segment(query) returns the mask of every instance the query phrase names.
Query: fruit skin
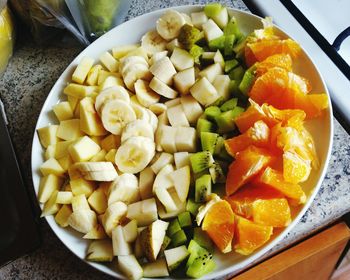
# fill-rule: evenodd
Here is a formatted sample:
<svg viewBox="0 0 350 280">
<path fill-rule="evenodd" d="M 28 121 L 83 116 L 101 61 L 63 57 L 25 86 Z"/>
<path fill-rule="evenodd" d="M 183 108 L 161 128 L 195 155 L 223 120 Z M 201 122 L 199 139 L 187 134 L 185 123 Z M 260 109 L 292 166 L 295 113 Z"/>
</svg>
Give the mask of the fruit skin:
<svg viewBox="0 0 350 280">
<path fill-rule="evenodd" d="M 171 271 L 175 269 L 188 257 L 189 253 L 185 245 L 183 245 L 181 246 L 166 250 L 164 252 L 168 267 L 169 271 Z"/>
<path fill-rule="evenodd" d="M 113 256 L 112 245 L 110 240 L 97 240 L 92 242 L 91 242 L 89 246 L 87 251 L 86 260 L 100 262 L 110 262 L 113 260 Z"/>
<path fill-rule="evenodd" d="M 226 193 L 228 196 L 234 193 L 241 187 L 245 184 L 252 180 L 256 175 L 272 161 L 272 158 L 266 150 L 253 146 L 249 146 L 248 148 L 237 154 L 236 159 L 229 167 L 226 184 Z"/>
<path fill-rule="evenodd" d="M 195 186 L 195 202 L 206 202 L 208 198 L 211 193 L 212 186 L 211 181 L 211 176 L 207 174 L 206 174 L 196 179 Z"/>
</svg>

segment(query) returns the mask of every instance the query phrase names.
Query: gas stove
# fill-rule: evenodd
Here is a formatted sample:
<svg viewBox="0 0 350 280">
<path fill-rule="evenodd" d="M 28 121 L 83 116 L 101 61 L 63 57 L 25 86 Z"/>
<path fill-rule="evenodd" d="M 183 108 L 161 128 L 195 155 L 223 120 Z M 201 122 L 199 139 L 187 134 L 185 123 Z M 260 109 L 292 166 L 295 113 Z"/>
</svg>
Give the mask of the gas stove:
<svg viewBox="0 0 350 280">
<path fill-rule="evenodd" d="M 320 0 L 316 1 L 310 0 L 243 0 L 248 8 L 254 13 L 263 17 L 267 16 L 271 16 L 276 24 L 297 40 L 308 53 L 320 71 L 326 83 L 330 93 L 335 117 L 350 134 L 350 27 L 350 19 L 349 15 L 350 7 L 350 1 L 346 0 Z"/>
</svg>

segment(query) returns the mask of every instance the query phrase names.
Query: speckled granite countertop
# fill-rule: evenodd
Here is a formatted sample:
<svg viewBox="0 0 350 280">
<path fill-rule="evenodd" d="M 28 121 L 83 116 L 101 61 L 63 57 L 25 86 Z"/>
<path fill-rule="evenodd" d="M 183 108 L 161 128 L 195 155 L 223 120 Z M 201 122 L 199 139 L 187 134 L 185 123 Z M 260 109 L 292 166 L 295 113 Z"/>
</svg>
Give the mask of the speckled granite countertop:
<svg viewBox="0 0 350 280">
<path fill-rule="evenodd" d="M 4 75 L 0 80 L 0 96 L 5 105 L 9 122 L 9 129 L 23 167 L 26 181 L 32 193 L 32 187 L 30 161 L 31 143 L 35 125 L 42 106 L 48 93 L 61 73 L 71 61 L 83 48 L 77 46 L 61 48 L 55 47 L 41 48 L 29 43 L 19 45 Z M 333 222 L 350 210 L 350 137 L 335 119 L 334 124 L 335 131 L 332 155 L 327 174 L 320 190 L 310 208 L 296 226 L 274 250 L 282 249 L 296 242 L 306 236 Z M 21 258 L 0 269 L 0 279 L 110 279 L 109 277 L 95 270 L 74 256 L 58 239 L 50 229 L 45 220 L 41 220 L 40 227 L 42 235 L 42 244 L 40 248 L 30 255 Z M 149 1 L 133 0 L 128 17 L 129 18 L 164 7 L 189 4 L 202 4 L 208 1 Z M 243 3 L 239 1 L 222 1 L 228 6 L 234 6 L 242 9 L 246 9 Z"/>
</svg>

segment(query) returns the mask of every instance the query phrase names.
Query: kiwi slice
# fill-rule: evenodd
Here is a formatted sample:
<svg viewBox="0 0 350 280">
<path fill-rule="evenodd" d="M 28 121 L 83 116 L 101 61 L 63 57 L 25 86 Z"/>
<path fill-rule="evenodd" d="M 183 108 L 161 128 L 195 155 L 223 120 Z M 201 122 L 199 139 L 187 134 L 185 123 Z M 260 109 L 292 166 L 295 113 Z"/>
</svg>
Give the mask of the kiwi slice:
<svg viewBox="0 0 350 280">
<path fill-rule="evenodd" d="M 235 128 L 235 124 L 234 119 L 239 115 L 244 112 L 244 108 L 237 106 L 232 110 L 231 110 L 224 112 L 218 116 L 216 118 L 216 122 L 218 126 L 218 129 L 219 133 L 226 133 L 234 130 Z"/>
<path fill-rule="evenodd" d="M 221 11 L 223 7 L 220 3 L 211 3 L 204 6 L 204 12 L 208 17 L 212 17 L 218 15 Z"/>
<path fill-rule="evenodd" d="M 193 233 L 193 240 L 197 242 L 197 244 L 204 248 L 210 252 L 212 252 L 214 249 L 214 245 L 212 241 L 206 232 L 201 229 L 200 227 L 195 227 Z"/>
<path fill-rule="evenodd" d="M 238 87 L 241 92 L 246 95 L 247 95 L 254 82 L 255 78 L 255 76 L 253 72 L 249 70 L 247 70 L 244 74 L 244 75 Z"/>
<path fill-rule="evenodd" d="M 213 262 L 213 257 L 211 253 L 205 252 L 207 253 L 202 253 L 197 256 L 189 266 L 186 272 L 186 275 L 193 278 L 199 278 L 209 273 L 214 270 L 216 266 L 214 260 Z"/>
<path fill-rule="evenodd" d="M 195 44 L 196 45 L 193 45 L 189 51 L 189 52 L 192 56 L 194 58 L 194 62 L 197 64 L 200 64 L 200 60 L 201 56 L 202 55 L 204 51 L 203 48 Z"/>
<path fill-rule="evenodd" d="M 204 37 L 204 34 L 200 30 L 195 27 L 188 24 L 186 24 L 181 27 L 180 32 L 178 38 L 179 42 L 186 50 L 190 50 L 196 43 Z"/>
<path fill-rule="evenodd" d="M 199 207 L 203 204 L 199 203 L 197 203 L 193 200 L 195 199 L 189 198 L 187 201 L 186 207 L 186 211 L 188 211 L 194 216 L 196 216 L 198 212 Z"/>
<path fill-rule="evenodd" d="M 171 242 L 174 247 L 179 247 L 177 246 L 184 245 L 187 241 L 187 237 L 184 231 L 185 230 L 181 230 L 175 233 L 175 234 L 171 236 Z"/>
<path fill-rule="evenodd" d="M 215 148 L 217 140 L 217 139 L 219 136 L 219 134 L 210 132 L 201 132 L 201 136 L 200 136 L 202 148 L 203 151 L 209 151 L 212 155 L 214 152 Z"/>
<path fill-rule="evenodd" d="M 209 174 L 205 174 L 198 178 L 195 182 L 195 202 L 204 202 L 206 201 L 208 196 L 211 194 L 212 184 L 211 177 Z"/>
<path fill-rule="evenodd" d="M 208 120 L 215 121 L 215 117 L 216 117 L 221 114 L 221 111 L 219 107 L 215 106 L 210 106 L 206 108 L 204 112 Z"/>
<path fill-rule="evenodd" d="M 225 65 L 224 69 L 225 73 L 228 73 L 233 69 L 239 65 L 239 63 L 236 59 L 233 59 L 225 61 Z"/>
<path fill-rule="evenodd" d="M 165 238 L 164 236 L 163 242 L 160 249 L 159 256 L 163 256 L 164 254 L 164 250 L 166 250 L 168 246 L 169 246 L 171 242 L 171 238 L 166 235 L 165 234 Z"/>
<path fill-rule="evenodd" d="M 191 217 L 190 212 L 186 211 L 181 213 L 178 216 L 178 221 L 181 228 L 184 228 L 192 226 L 192 221 Z"/>
<path fill-rule="evenodd" d="M 237 106 L 238 100 L 237 98 L 232 98 L 227 101 L 222 105 L 221 105 L 220 109 L 222 112 L 226 112 L 227 111 L 232 110 Z"/>
<path fill-rule="evenodd" d="M 225 57 L 234 55 L 233 54 L 233 48 L 236 38 L 234 34 L 230 34 L 232 35 L 226 35 L 225 38 L 224 49 L 224 53 Z"/>
<path fill-rule="evenodd" d="M 209 168 L 209 172 L 211 176 L 212 180 L 214 184 L 219 183 L 225 183 L 226 179 L 225 175 L 224 174 L 223 170 L 218 162 L 214 162 L 214 164 Z"/>
<path fill-rule="evenodd" d="M 216 128 L 214 123 L 207 120 L 203 118 L 199 118 L 197 122 L 197 126 L 196 131 L 197 129 L 198 136 L 200 136 L 201 132 L 214 132 Z"/>
<path fill-rule="evenodd" d="M 202 172 L 203 171 L 213 165 L 214 160 L 211 153 L 208 151 L 203 151 L 201 152 L 197 152 L 190 156 L 190 160 L 193 172 L 196 173 Z"/>
<path fill-rule="evenodd" d="M 228 73 L 230 74 L 228 74 L 231 80 L 241 81 L 245 72 L 245 71 L 242 66 L 239 66 L 235 68 Z"/>
<path fill-rule="evenodd" d="M 231 19 L 224 28 L 224 30 L 223 30 L 225 35 L 236 35 L 234 36 L 238 39 L 236 40 L 240 40 L 243 36 L 242 32 L 240 30 L 236 20 L 233 16 Z"/>
<path fill-rule="evenodd" d="M 221 36 L 210 41 L 209 42 L 209 48 L 211 51 L 215 51 L 219 49 L 220 51 L 224 51 L 225 47 L 226 36 L 224 35 Z"/>
<path fill-rule="evenodd" d="M 181 230 L 181 227 L 178 220 L 176 219 L 175 219 L 170 222 L 167 230 L 167 234 L 171 237 L 177 232 Z"/>
</svg>

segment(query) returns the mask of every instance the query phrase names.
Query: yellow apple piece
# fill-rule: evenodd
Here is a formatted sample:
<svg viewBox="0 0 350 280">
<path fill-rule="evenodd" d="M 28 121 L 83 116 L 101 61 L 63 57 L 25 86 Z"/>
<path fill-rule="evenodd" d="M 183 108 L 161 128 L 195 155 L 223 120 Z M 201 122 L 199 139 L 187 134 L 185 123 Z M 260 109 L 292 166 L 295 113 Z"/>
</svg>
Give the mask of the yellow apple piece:
<svg viewBox="0 0 350 280">
<path fill-rule="evenodd" d="M 87 161 L 89 160 L 101 150 L 100 146 L 93 141 L 90 137 L 86 136 L 85 136 L 69 146 L 69 152 L 72 158 L 75 162 Z"/>
<path fill-rule="evenodd" d="M 57 132 L 57 137 L 67 141 L 71 140 L 75 140 L 83 136 L 85 136 L 84 135 L 83 131 L 80 128 L 80 120 L 78 119 L 73 119 L 69 120 L 61 121 Z"/>
<path fill-rule="evenodd" d="M 61 204 L 70 204 L 72 203 L 73 193 L 70 191 L 60 191 L 57 193 L 56 202 L 56 203 Z"/>
<path fill-rule="evenodd" d="M 111 72 L 117 72 L 118 70 L 119 64 L 118 60 L 117 60 L 108 52 L 104 52 L 99 58 L 103 65 Z"/>
<path fill-rule="evenodd" d="M 74 115 L 75 108 L 76 110 L 77 104 L 78 104 L 80 99 L 76 97 L 68 95 L 67 98 L 67 100 L 70 105 L 73 112 Z"/>
<path fill-rule="evenodd" d="M 88 181 L 82 178 L 77 178 L 79 179 L 71 180 L 70 183 L 73 195 L 76 196 L 80 195 L 82 194 L 88 197 L 92 194 L 95 188 L 95 183 L 92 181 Z"/>
<path fill-rule="evenodd" d="M 105 70 L 101 69 L 99 72 L 97 84 L 100 86 L 102 85 L 106 78 L 112 76 L 117 78 L 121 78 L 121 74 L 119 73 L 115 73 L 109 72 Z"/>
<path fill-rule="evenodd" d="M 73 139 L 68 141 L 61 141 L 56 143 L 55 148 L 55 158 L 58 159 L 62 158 L 68 155 L 70 155 L 69 154 L 68 150 L 70 145 L 74 143 Z"/>
<path fill-rule="evenodd" d="M 72 197 L 71 201 L 73 212 L 80 210 L 91 210 L 85 195 L 84 194 L 80 194 Z"/>
<path fill-rule="evenodd" d="M 95 86 L 89 86 L 72 83 L 69 83 L 64 89 L 63 91 L 66 95 L 75 97 L 76 98 L 81 99 L 85 97 L 87 97 L 94 96 L 95 92 L 99 89 Z"/>
<path fill-rule="evenodd" d="M 71 106 L 69 102 L 68 101 L 64 101 L 57 104 L 53 107 L 53 110 L 58 120 L 61 121 L 71 119 L 73 118 L 73 111 Z"/>
<path fill-rule="evenodd" d="M 95 85 L 97 84 L 99 72 L 102 68 L 103 67 L 99 64 L 93 65 L 89 72 L 86 79 L 86 83 L 91 86 Z"/>
<path fill-rule="evenodd" d="M 141 46 L 137 44 L 133 44 L 131 45 L 125 45 L 112 48 L 112 54 L 114 58 L 119 59 L 125 56 L 130 52 Z"/>
<path fill-rule="evenodd" d="M 83 84 L 90 70 L 94 63 L 94 59 L 88 57 L 84 57 L 80 62 L 76 68 L 72 75 L 72 81 L 76 82 L 80 84 Z"/>
<path fill-rule="evenodd" d="M 87 134 L 91 136 L 101 136 L 107 134 L 107 132 L 104 128 L 100 119 L 95 109 L 94 104 L 94 100 L 90 97 L 86 97 L 80 101 L 80 129 Z"/>
<path fill-rule="evenodd" d="M 43 147 L 47 148 L 50 145 L 54 144 L 58 142 L 57 131 L 59 126 L 57 125 L 48 125 L 50 126 L 43 127 L 39 129 L 38 130 L 39 139 Z"/>
<path fill-rule="evenodd" d="M 64 170 L 59 163 L 55 158 L 51 158 L 46 161 L 40 166 L 40 170 L 43 175 L 44 176 L 48 176 L 46 175 L 53 174 L 59 176 L 63 175 L 65 172 Z"/>
<path fill-rule="evenodd" d="M 66 173 L 67 172 L 70 166 L 74 163 L 70 155 L 68 153 L 67 155 L 58 159 L 58 161 L 60 165 L 63 169 Z"/>
<path fill-rule="evenodd" d="M 71 206 L 66 204 L 62 206 L 55 216 L 55 220 L 57 224 L 58 224 L 62 227 L 67 227 L 68 225 L 68 219 L 72 212 Z"/>
<path fill-rule="evenodd" d="M 51 158 L 54 158 L 55 156 L 56 149 L 56 145 L 54 144 L 50 145 L 46 148 L 46 150 L 44 156 L 45 160 L 47 160 Z"/>
<path fill-rule="evenodd" d="M 116 149 L 120 146 L 121 142 L 121 136 L 119 135 L 115 135 L 111 134 L 107 136 L 102 140 L 101 141 L 101 148 L 107 151 L 109 151 L 112 149 Z"/>
<path fill-rule="evenodd" d="M 104 230 L 102 225 L 98 224 L 97 225 L 97 226 L 93 228 L 93 229 L 83 236 L 84 239 L 103 239 L 107 238 L 107 235 Z"/>
<path fill-rule="evenodd" d="M 105 161 L 105 157 L 107 153 L 104 149 L 103 149 L 89 160 L 92 162 L 98 162 Z"/>
<path fill-rule="evenodd" d="M 59 210 L 60 209 L 60 205 L 56 203 L 56 200 L 58 191 L 56 190 L 54 190 L 49 199 L 44 205 L 41 215 L 41 217 L 52 215 L 56 214 Z"/>
<path fill-rule="evenodd" d="M 115 163 L 115 158 L 117 150 L 118 149 L 112 149 L 106 154 L 105 159 L 106 161 L 110 162 Z"/>
<path fill-rule="evenodd" d="M 80 168 L 77 168 L 75 164 L 73 164 L 67 169 L 70 180 L 75 180 L 83 177 L 79 169 Z"/>
<path fill-rule="evenodd" d="M 106 210 L 108 206 L 107 202 L 107 198 L 102 188 L 98 188 L 89 196 L 88 201 L 88 202 L 92 209 L 96 211 L 99 214 L 103 214 Z"/>
<path fill-rule="evenodd" d="M 59 190 L 63 182 L 62 178 L 58 176 L 53 174 L 49 174 L 49 175 L 42 177 L 39 185 L 38 198 L 38 199 L 40 203 L 44 203 L 48 201 L 54 191 Z"/>
</svg>

